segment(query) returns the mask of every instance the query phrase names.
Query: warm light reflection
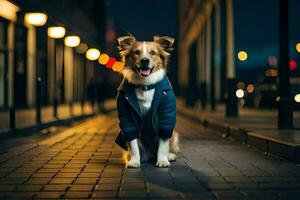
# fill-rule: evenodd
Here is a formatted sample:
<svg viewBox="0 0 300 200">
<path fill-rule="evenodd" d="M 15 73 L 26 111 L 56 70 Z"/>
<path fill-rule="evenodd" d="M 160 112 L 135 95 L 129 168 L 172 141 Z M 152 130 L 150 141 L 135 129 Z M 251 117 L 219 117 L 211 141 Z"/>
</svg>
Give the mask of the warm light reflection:
<svg viewBox="0 0 300 200">
<path fill-rule="evenodd" d="M 248 57 L 248 56 L 247 52 L 243 51 L 240 51 L 238 54 L 238 59 L 241 61 L 246 61 Z"/>
<path fill-rule="evenodd" d="M 42 26 L 46 24 L 48 16 L 47 15 L 43 13 L 36 12 L 34 13 L 26 13 L 24 17 L 24 19 L 25 23 L 36 26 Z"/>
<path fill-rule="evenodd" d="M 66 46 L 71 47 L 75 47 L 79 45 L 80 43 L 80 37 L 76 36 L 67 36 L 64 41 Z"/>
<path fill-rule="evenodd" d="M 65 36 L 66 30 L 64 27 L 60 26 L 56 26 L 52 27 L 48 27 L 47 34 L 48 32 L 48 37 L 57 39 L 59 38 L 63 38 Z"/>
<path fill-rule="evenodd" d="M 89 60 L 94 61 L 98 59 L 100 55 L 100 51 L 97 49 L 95 48 L 91 48 L 87 50 L 86 54 L 86 58 Z"/>
</svg>

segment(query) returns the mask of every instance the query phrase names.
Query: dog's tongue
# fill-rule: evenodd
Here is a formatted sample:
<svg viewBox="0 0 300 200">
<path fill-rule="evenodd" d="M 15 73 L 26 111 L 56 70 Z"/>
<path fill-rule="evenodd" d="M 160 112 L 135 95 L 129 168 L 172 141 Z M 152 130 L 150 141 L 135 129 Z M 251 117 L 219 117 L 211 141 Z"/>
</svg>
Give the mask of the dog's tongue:
<svg viewBox="0 0 300 200">
<path fill-rule="evenodd" d="M 151 69 L 146 68 L 142 69 L 141 67 L 140 72 L 141 74 L 145 76 L 148 76 L 150 74 L 151 70 Z"/>
</svg>

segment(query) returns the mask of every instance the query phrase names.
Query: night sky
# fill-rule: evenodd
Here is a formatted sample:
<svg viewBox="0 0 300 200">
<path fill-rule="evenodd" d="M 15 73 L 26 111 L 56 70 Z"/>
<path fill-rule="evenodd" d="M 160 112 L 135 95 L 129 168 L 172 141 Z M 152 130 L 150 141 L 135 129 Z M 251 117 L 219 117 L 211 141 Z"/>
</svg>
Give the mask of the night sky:
<svg viewBox="0 0 300 200">
<path fill-rule="evenodd" d="M 234 0 L 235 29 L 235 43 L 236 53 L 240 50 L 244 50 L 248 52 L 248 60 L 242 63 L 237 60 L 237 67 L 244 70 L 256 68 L 266 67 L 267 61 L 270 55 L 278 56 L 278 0 Z M 151 40 L 154 34 L 176 36 L 177 28 L 177 0 L 153 0 L 149 1 L 133 0 L 119 1 L 121 0 L 112 0 L 111 5 L 110 14 L 114 21 L 119 35 L 123 35 L 129 32 L 133 34 L 140 40 Z M 299 59 L 300 57 L 295 50 L 295 43 L 300 41 L 300 26 L 297 22 L 297 13 L 300 8 L 300 0 L 290 0 L 290 35 L 291 47 L 290 54 L 292 58 Z"/>
</svg>

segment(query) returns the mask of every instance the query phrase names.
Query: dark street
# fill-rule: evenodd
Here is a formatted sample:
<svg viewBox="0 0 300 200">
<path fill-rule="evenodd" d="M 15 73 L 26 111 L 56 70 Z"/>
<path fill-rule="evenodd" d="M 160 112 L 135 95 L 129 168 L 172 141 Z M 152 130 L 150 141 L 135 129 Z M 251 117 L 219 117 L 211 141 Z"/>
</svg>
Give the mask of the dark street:
<svg viewBox="0 0 300 200">
<path fill-rule="evenodd" d="M 300 193 L 300 47 L 299 0 L 137 0 L 0 0 L 0 199 L 115 199 L 134 200 L 150 199 L 164 200 L 187 199 L 192 200 L 217 199 L 290 200 L 299 199 Z"/>
</svg>

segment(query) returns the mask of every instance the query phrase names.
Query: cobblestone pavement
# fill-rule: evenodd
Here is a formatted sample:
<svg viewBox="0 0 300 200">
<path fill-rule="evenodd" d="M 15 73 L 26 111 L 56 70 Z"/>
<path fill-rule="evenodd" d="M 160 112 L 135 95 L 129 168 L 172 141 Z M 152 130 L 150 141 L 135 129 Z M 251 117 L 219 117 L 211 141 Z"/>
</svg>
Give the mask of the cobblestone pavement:
<svg viewBox="0 0 300 200">
<path fill-rule="evenodd" d="M 299 199 L 300 191 L 300 173 L 299 166 L 289 162 L 270 157 L 236 142 L 223 139 L 220 134 L 216 133 L 179 116 L 177 122 L 177 129 L 181 136 L 181 147 L 182 151 L 177 161 L 168 169 L 158 169 L 151 163 L 143 163 L 141 169 L 128 169 L 124 168 L 127 158 L 127 154 L 114 144 L 114 138 L 118 131 L 118 121 L 114 112 L 108 115 L 101 115 L 64 130 L 61 134 L 57 134 L 36 143 L 32 143 L 12 148 L 0 155 L 0 198 L 5 199 L 81 199 L 193 199 Z"/>
</svg>

